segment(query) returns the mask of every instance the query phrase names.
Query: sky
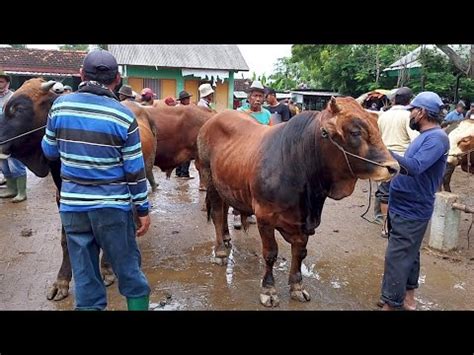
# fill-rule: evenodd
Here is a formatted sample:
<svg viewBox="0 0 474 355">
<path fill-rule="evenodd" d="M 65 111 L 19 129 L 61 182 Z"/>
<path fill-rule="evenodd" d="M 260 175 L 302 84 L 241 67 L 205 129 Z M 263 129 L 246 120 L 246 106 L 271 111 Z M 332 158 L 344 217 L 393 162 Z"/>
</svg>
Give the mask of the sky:
<svg viewBox="0 0 474 355">
<path fill-rule="evenodd" d="M 251 76 L 251 72 L 255 72 L 259 76 L 263 74 L 267 76 L 273 72 L 273 67 L 276 63 L 278 58 L 291 56 L 291 45 L 257 45 L 253 44 L 251 45 L 238 45 L 241 52 L 250 69 L 249 72 L 240 72 L 236 74 L 235 78 L 242 78 L 242 74 L 246 78 Z M 56 49 L 58 45 L 28 45 L 29 48 Z"/>
<path fill-rule="evenodd" d="M 243 56 L 249 67 L 250 71 L 249 72 L 240 72 L 234 77 L 241 78 L 241 74 L 243 73 L 245 77 L 249 77 L 253 71 L 258 76 L 264 74 L 267 76 L 273 72 L 273 67 L 276 63 L 278 58 L 291 56 L 291 45 L 238 45 L 239 48 Z"/>
</svg>

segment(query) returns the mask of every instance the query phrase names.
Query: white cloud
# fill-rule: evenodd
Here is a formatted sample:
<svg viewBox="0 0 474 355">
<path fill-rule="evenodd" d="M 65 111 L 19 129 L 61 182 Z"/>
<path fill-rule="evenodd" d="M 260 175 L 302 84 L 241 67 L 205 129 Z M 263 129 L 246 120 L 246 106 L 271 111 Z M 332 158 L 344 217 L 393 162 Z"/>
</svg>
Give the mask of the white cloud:
<svg viewBox="0 0 474 355">
<path fill-rule="evenodd" d="M 238 45 L 241 52 L 250 69 L 249 72 L 240 72 L 236 74 L 235 78 L 241 78 L 243 73 L 244 77 L 249 77 L 253 71 L 258 75 L 264 74 L 267 76 L 273 73 L 274 68 L 274 64 L 276 64 L 278 58 L 291 56 L 291 45 Z"/>
</svg>

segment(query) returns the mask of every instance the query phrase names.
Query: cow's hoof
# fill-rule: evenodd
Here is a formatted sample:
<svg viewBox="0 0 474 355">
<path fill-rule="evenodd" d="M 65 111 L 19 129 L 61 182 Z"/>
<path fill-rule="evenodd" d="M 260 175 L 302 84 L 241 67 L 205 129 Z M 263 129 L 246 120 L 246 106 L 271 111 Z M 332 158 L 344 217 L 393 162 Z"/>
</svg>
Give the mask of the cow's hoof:
<svg viewBox="0 0 474 355">
<path fill-rule="evenodd" d="M 227 257 L 222 257 L 215 256 L 211 257 L 211 262 L 220 266 L 228 265 L 227 264 Z"/>
<path fill-rule="evenodd" d="M 290 294 L 291 298 L 297 301 L 302 302 L 306 302 L 310 301 L 311 297 L 309 293 L 304 289 L 302 285 L 297 284 L 293 286 L 290 292 Z"/>
<path fill-rule="evenodd" d="M 60 280 L 53 283 L 53 285 L 49 290 L 47 294 L 47 299 L 50 300 L 59 301 L 69 296 L 69 281 L 64 280 Z"/>
<path fill-rule="evenodd" d="M 231 249 L 232 246 L 231 239 L 227 239 L 229 240 L 224 240 L 224 245 L 227 249 Z"/>
<path fill-rule="evenodd" d="M 114 274 L 113 273 L 111 274 L 107 272 L 103 272 L 102 275 L 103 281 L 105 286 L 107 287 L 111 285 L 115 282 L 116 278 Z"/>
<path fill-rule="evenodd" d="M 276 288 L 263 288 L 263 292 L 260 295 L 260 303 L 266 307 L 275 307 L 279 306 L 280 301 L 275 289 Z"/>
</svg>

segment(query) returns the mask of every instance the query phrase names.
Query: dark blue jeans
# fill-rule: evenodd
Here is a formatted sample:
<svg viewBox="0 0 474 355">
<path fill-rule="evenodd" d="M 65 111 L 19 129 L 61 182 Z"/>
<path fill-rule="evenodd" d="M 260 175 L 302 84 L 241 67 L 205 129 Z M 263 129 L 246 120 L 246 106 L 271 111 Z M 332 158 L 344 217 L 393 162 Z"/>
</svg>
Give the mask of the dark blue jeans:
<svg viewBox="0 0 474 355">
<path fill-rule="evenodd" d="M 131 211 L 125 211 L 115 208 L 103 208 L 85 212 L 61 212 L 61 220 L 66 232 L 68 249 L 75 283 L 76 309 L 97 309 L 104 310 L 107 304 L 106 291 L 101 275 L 99 264 L 99 255 L 101 247 L 107 256 L 118 279 L 119 292 L 126 297 L 136 298 L 149 295 L 150 289 L 146 278 L 140 268 L 141 264 L 141 256 L 136 241 L 135 226 Z"/>
<path fill-rule="evenodd" d="M 398 308 L 403 306 L 406 290 L 417 289 L 420 269 L 420 249 L 423 238 L 428 225 L 429 221 L 410 220 L 390 211 L 388 223 L 389 235 L 385 258 L 385 265 L 382 286 L 382 300 L 386 302 L 390 306 Z"/>
<path fill-rule="evenodd" d="M 17 178 L 22 176 L 26 176 L 26 174 L 27 174 L 25 165 L 18 160 L 10 157 L 9 158 L 2 160 L 0 160 L 1 166 L 0 172 L 1 171 L 2 171 L 5 178 Z"/>
</svg>

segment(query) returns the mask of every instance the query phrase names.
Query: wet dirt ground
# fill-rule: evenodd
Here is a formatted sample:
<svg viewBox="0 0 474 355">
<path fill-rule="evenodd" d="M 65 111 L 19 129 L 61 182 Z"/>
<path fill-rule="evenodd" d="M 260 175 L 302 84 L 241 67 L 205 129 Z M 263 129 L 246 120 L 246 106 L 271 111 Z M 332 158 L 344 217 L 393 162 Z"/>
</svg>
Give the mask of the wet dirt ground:
<svg viewBox="0 0 474 355">
<path fill-rule="evenodd" d="M 230 228 L 233 246 L 227 267 L 210 264 L 215 230 L 201 209 L 206 194 L 198 190 L 198 180 L 165 179 L 165 175 L 156 168 L 155 175 L 160 184 L 158 191 L 150 195 L 152 224 L 148 233 L 138 240 L 142 255 L 142 267 L 150 283 L 152 291 L 150 297 L 151 307 L 155 310 L 264 310 L 259 301 L 260 282 L 264 269 L 260 238 L 255 225 L 251 225 L 248 234 Z M 304 283 L 312 298 L 308 304 L 290 300 L 287 281 L 290 261 L 290 247 L 277 232 L 279 254 L 274 273 L 280 300 L 280 310 L 375 310 L 379 294 L 387 240 L 380 237 L 380 226 L 367 222 L 359 216 L 367 209 L 369 181 L 359 181 L 353 195 L 340 201 L 328 199 L 324 208 L 321 225 L 308 242 L 308 253 L 303 266 Z M 60 223 L 54 196 L 54 187 L 50 177 L 41 179 L 28 174 L 28 201 L 15 205 L 7 199 L 0 200 L 0 310 L 70 310 L 74 308 L 74 281 L 71 285 L 69 298 L 56 302 L 46 300 L 47 290 L 55 280 L 61 262 Z M 462 213 L 459 250 L 446 254 L 427 249 L 428 233 L 424 241 L 421 259 L 420 287 L 417 293 L 418 308 L 428 310 L 474 310 L 474 237 L 468 249 L 468 229 L 471 224 L 471 215 Z M 465 203 L 474 206 L 474 178 L 457 169 L 452 180 L 452 191 L 461 195 Z M 126 304 L 115 283 L 108 288 L 108 310 L 126 310 Z M 372 220 L 373 214 L 371 206 L 367 217 Z M 198 176 L 193 167 L 190 174 Z M 232 215 L 228 217 L 232 226 Z"/>
</svg>

